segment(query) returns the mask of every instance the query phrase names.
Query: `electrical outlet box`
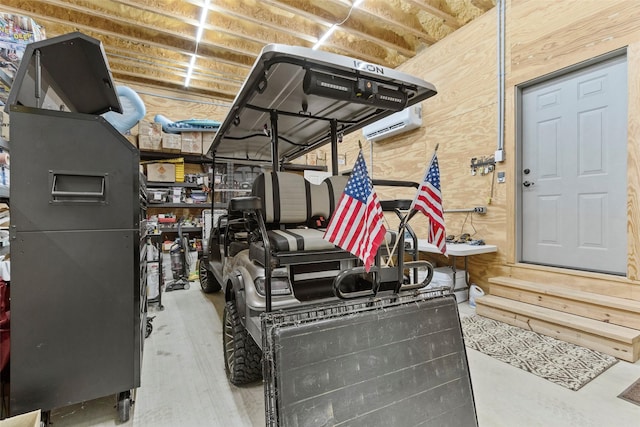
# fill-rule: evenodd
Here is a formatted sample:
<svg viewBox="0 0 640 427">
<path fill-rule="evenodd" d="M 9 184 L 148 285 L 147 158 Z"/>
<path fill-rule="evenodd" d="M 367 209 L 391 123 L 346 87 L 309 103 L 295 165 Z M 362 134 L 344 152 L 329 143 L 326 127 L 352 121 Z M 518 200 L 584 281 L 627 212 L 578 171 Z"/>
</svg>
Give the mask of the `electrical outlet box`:
<svg viewBox="0 0 640 427">
<path fill-rule="evenodd" d="M 495 151 L 494 156 L 495 162 L 501 162 L 505 161 L 505 153 L 504 149 L 500 149 Z"/>
<path fill-rule="evenodd" d="M 478 207 L 474 207 L 474 213 L 485 214 L 486 214 L 487 210 L 486 206 L 480 206 Z"/>
</svg>

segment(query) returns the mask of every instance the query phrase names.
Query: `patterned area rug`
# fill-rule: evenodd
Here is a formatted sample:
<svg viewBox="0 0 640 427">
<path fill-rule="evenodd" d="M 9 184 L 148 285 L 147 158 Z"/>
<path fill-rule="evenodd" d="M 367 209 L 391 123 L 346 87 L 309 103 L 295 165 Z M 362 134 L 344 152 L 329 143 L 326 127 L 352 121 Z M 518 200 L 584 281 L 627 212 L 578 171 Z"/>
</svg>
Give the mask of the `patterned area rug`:
<svg viewBox="0 0 640 427">
<path fill-rule="evenodd" d="M 635 382 L 622 393 L 618 397 L 627 401 L 635 404 L 640 406 L 640 379 Z"/>
<path fill-rule="evenodd" d="M 576 391 L 617 362 L 616 358 L 608 355 L 513 326 L 502 322 L 476 315 L 461 318 L 465 346 L 476 350 L 569 389 Z"/>
</svg>

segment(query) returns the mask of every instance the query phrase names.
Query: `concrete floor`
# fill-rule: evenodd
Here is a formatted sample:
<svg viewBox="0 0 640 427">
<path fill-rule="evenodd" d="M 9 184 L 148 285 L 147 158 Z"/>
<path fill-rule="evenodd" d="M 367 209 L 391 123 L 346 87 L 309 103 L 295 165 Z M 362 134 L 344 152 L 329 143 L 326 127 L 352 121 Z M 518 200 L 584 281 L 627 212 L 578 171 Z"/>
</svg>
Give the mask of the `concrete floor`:
<svg viewBox="0 0 640 427">
<path fill-rule="evenodd" d="M 261 382 L 243 388 L 232 386 L 226 379 L 222 354 L 222 311 L 225 297 L 221 294 L 205 295 L 196 281 L 189 289 L 163 294 L 165 311 L 156 311 L 152 306 L 150 315 L 155 315 L 154 330 L 145 343 L 142 377 L 142 385 L 138 390 L 130 421 L 119 425 L 132 426 L 181 426 L 188 427 L 211 426 L 264 426 L 263 388 Z M 478 417 L 480 427 L 524 427 L 533 426 L 556 427 L 601 427 L 605 426 L 634 427 L 640 425 L 640 407 L 615 397 L 640 377 L 640 362 L 633 364 L 621 361 L 576 392 L 569 390 L 468 348 L 467 351 Z M 55 427 L 82 426 L 118 426 L 114 395 L 104 398 L 55 410 L 51 415 Z M 474 310 L 462 302 L 459 306 L 461 315 L 472 315 Z"/>
</svg>

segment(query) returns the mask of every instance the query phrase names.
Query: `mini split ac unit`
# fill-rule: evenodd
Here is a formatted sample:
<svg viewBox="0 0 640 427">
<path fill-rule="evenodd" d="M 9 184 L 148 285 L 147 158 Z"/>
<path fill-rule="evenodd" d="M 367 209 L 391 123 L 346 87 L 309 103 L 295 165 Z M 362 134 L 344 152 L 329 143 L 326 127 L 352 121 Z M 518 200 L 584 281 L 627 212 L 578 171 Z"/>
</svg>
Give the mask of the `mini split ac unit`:
<svg viewBox="0 0 640 427">
<path fill-rule="evenodd" d="M 417 104 L 389 116 L 364 127 L 363 132 L 365 138 L 370 141 L 379 141 L 417 128 L 422 125 L 422 108 L 421 104 Z"/>
</svg>

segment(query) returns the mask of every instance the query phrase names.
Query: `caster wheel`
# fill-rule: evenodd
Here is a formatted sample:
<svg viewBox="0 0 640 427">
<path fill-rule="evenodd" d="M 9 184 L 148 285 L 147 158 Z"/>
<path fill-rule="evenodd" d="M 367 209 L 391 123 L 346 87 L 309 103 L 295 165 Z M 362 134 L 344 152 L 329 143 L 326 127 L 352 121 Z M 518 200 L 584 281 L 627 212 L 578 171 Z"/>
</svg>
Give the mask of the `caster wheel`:
<svg viewBox="0 0 640 427">
<path fill-rule="evenodd" d="M 152 322 L 154 317 L 148 317 L 146 322 L 145 337 L 146 338 L 148 338 L 151 334 L 153 330 L 153 326 Z"/>
</svg>

